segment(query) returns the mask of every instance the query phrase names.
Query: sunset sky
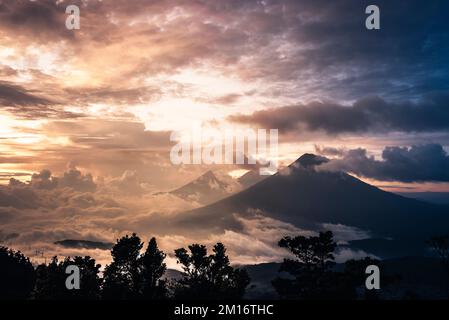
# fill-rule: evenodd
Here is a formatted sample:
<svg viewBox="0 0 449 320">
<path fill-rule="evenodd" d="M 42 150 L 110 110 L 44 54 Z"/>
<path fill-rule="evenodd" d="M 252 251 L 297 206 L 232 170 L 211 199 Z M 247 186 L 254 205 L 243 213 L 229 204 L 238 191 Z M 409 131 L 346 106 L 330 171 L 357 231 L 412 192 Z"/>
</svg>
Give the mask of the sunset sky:
<svg viewBox="0 0 449 320">
<path fill-rule="evenodd" d="M 120 205 L 110 205 L 114 186 L 118 183 L 128 190 L 144 190 L 149 193 L 178 187 L 213 167 L 195 166 L 173 166 L 170 162 L 170 132 L 190 128 L 195 121 L 215 128 L 238 127 L 279 129 L 279 158 L 286 165 L 305 152 L 319 153 L 334 159 L 328 169 L 345 170 L 387 190 L 449 191 L 449 87 L 449 3 L 445 1 L 419 1 L 187 0 L 35 0 L 0 0 L 0 183 L 4 185 L 30 181 L 34 172 L 34 183 L 51 183 L 52 175 L 84 191 L 97 185 L 96 202 L 100 208 L 117 208 L 111 215 L 122 219 Z M 373 2 L 381 9 L 381 30 L 365 29 L 365 8 Z M 81 30 L 67 30 L 65 9 L 68 4 L 77 4 L 81 11 Z M 68 206 L 45 203 L 30 208 L 56 208 L 68 215 Z M 157 205 L 143 197 L 136 212 Z M 133 229 L 120 230 L 118 220 L 104 228 L 119 233 Z M 92 231 L 91 238 L 105 240 L 101 231 Z M 90 200 L 76 198 L 81 209 Z M 23 214 L 22 220 L 37 219 L 28 212 Z M 131 208 L 137 206 L 136 202 L 123 199 Z M 71 217 L 63 223 L 79 221 Z M 60 201 L 49 195 L 47 201 Z M 1 203 L 2 210 L 12 205 Z M 227 172 L 239 167 L 226 167 Z M 78 229 L 86 230 L 87 222 Z M 3 221 L 10 221 L 6 212 Z M 41 220 L 32 222 L 37 227 Z"/>
<path fill-rule="evenodd" d="M 306 151 L 316 152 L 315 146 L 344 149 L 365 148 L 369 154 L 379 156 L 384 146 L 407 146 L 430 143 L 448 146 L 448 30 L 440 1 L 425 7 L 414 1 L 402 4 L 379 3 L 382 15 L 382 30 L 370 31 L 364 28 L 365 2 L 299 1 L 132 1 L 47 1 L 0 1 L 0 76 L 1 162 L 2 180 L 14 175 L 23 180 L 30 177 L 23 175 L 45 169 L 60 173 L 70 164 L 98 176 L 118 176 L 127 170 L 138 171 L 144 182 L 169 186 L 177 185 L 175 179 L 166 173 L 167 151 L 172 144 L 168 137 L 169 132 L 190 127 L 194 120 L 206 124 L 236 126 L 244 123 L 263 128 L 280 128 L 283 158 L 287 163 Z M 81 30 L 65 29 L 65 7 L 70 4 L 78 4 L 81 11 Z"/>
</svg>

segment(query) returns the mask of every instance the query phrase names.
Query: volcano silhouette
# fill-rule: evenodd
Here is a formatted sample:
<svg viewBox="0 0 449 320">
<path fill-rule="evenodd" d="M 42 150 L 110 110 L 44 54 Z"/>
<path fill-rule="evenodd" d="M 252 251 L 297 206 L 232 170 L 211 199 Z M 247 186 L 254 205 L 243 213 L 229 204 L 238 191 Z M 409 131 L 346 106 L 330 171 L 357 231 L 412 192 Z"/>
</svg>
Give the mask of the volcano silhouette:
<svg viewBox="0 0 449 320">
<path fill-rule="evenodd" d="M 339 224 L 358 228 L 367 231 L 374 237 L 400 239 L 419 239 L 423 241 L 434 235 L 447 234 L 449 230 L 449 207 L 440 206 L 390 193 L 368 184 L 344 172 L 332 172 L 320 170 L 320 164 L 328 161 L 326 158 L 310 154 L 305 154 L 281 171 L 238 193 L 209 205 L 183 213 L 171 223 L 182 225 L 187 231 L 196 226 L 219 232 L 228 229 L 238 229 L 240 226 L 234 215 L 249 216 L 256 210 L 271 218 L 290 223 L 298 227 L 316 227 L 324 223 Z"/>
</svg>

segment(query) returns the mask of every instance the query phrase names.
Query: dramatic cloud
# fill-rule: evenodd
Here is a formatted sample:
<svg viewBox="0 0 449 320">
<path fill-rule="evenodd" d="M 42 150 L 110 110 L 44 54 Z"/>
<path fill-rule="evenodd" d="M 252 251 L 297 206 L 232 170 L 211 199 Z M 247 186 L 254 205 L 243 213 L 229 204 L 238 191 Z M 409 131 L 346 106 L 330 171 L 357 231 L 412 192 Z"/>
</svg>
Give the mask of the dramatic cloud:
<svg viewBox="0 0 449 320">
<path fill-rule="evenodd" d="M 320 166 L 320 170 L 341 170 L 353 173 L 357 175 L 378 180 L 385 181 L 420 182 L 426 181 L 449 182 L 449 156 L 440 144 L 429 144 L 427 145 L 418 145 L 410 147 L 386 147 L 382 153 L 382 160 L 377 160 L 372 156 L 368 156 L 366 149 L 360 149 L 348 150 L 342 158 L 332 160 Z"/>
<path fill-rule="evenodd" d="M 265 128 L 277 128 L 285 132 L 298 130 L 322 130 L 329 134 L 350 133 L 363 133 L 370 132 L 374 133 L 395 131 L 414 132 L 449 130 L 449 93 L 438 95 L 431 95 L 416 103 L 408 102 L 401 103 L 387 102 L 379 98 L 367 98 L 360 100 L 349 106 L 328 102 L 316 102 L 304 105 L 290 106 L 273 109 L 258 111 L 250 115 L 239 115 L 231 116 L 230 120 L 237 122 L 255 124 Z"/>
<path fill-rule="evenodd" d="M 254 125 L 279 129 L 289 140 L 279 145 L 279 161 L 286 162 L 312 150 L 314 144 L 328 146 L 317 151 L 336 158 L 327 164 L 329 170 L 340 169 L 379 179 L 409 181 L 447 181 L 447 155 L 435 146 L 424 152 L 421 147 L 385 149 L 383 160 L 369 157 L 363 150 L 391 145 L 408 145 L 433 142 L 446 146 L 449 142 L 448 75 L 449 54 L 448 1 L 436 0 L 429 6 L 418 0 L 404 2 L 383 0 L 376 1 L 381 10 L 381 30 L 369 31 L 365 28 L 365 8 L 371 1 L 247 0 L 0 0 L 0 183 L 10 181 L 9 185 L 0 185 L 0 241 L 32 253 L 37 249 L 53 254 L 89 254 L 104 262 L 111 258 L 106 251 L 96 248 L 53 244 L 62 240 L 110 243 L 125 233 L 138 232 L 144 238 L 155 235 L 160 237 L 163 247 L 168 251 L 191 242 L 228 242 L 235 262 L 273 261 L 284 255 L 274 242 L 282 235 L 310 232 L 259 216 L 230 216 L 211 228 L 192 232 L 193 220 L 177 224 L 170 219 L 182 221 L 179 212 L 195 208 L 198 204 L 156 192 L 171 190 L 192 180 L 212 167 L 200 166 L 173 166 L 169 157 L 171 131 L 189 129 L 194 122 L 208 123 L 221 129 L 231 124 L 239 128 Z M 81 30 L 67 30 L 65 9 L 68 4 L 79 5 L 81 13 Z M 361 233 L 337 225 L 341 242 Z M 363 151 L 346 151 L 361 146 Z"/>
</svg>

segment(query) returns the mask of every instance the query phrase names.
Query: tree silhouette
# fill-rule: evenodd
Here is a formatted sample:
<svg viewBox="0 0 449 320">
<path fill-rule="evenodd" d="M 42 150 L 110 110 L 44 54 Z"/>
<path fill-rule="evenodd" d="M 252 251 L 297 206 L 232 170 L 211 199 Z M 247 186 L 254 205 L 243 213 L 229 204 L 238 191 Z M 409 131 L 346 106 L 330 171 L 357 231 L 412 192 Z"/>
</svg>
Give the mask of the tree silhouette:
<svg viewBox="0 0 449 320">
<path fill-rule="evenodd" d="M 142 249 L 143 244 L 138 236 L 134 232 L 131 237 L 127 235 L 118 240 L 111 251 L 113 261 L 105 268 L 103 283 L 103 298 L 110 299 L 134 299 L 139 297 L 140 272 L 139 263 L 140 250 Z"/>
<path fill-rule="evenodd" d="M 354 299 L 359 298 L 359 291 L 364 290 L 364 299 L 378 299 L 376 290 L 367 290 L 365 284 L 367 274 L 365 273 L 367 266 L 372 265 L 380 266 L 380 261 L 369 257 L 358 260 L 350 260 L 346 261 L 343 272 L 336 271 L 333 253 L 337 246 L 333 239 L 333 235 L 331 231 L 320 232 L 318 236 L 313 236 L 309 237 L 299 236 L 294 238 L 286 237 L 279 241 L 279 246 L 289 249 L 296 256 L 297 260 L 285 259 L 281 266 L 279 271 L 284 271 L 290 274 L 290 278 L 276 278 L 272 283 L 281 298 L 288 299 Z M 399 275 L 389 275 L 384 273 L 382 277 L 383 286 L 387 286 L 400 280 Z"/>
<path fill-rule="evenodd" d="M 217 243 L 213 249 L 213 254 L 208 256 L 206 246 L 197 244 L 193 244 L 188 247 L 190 254 L 184 247 L 174 251 L 177 258 L 177 262 L 181 264 L 184 272 L 183 278 L 176 282 L 174 292 L 175 298 L 200 299 L 239 299 L 243 297 L 246 288 L 251 281 L 245 269 L 234 269 L 230 264 L 229 258 L 226 254 L 226 249 L 223 244 Z"/>
<path fill-rule="evenodd" d="M 0 299 L 27 299 L 30 295 L 35 283 L 35 271 L 29 259 L 23 255 L 20 251 L 18 252 L 9 249 L 5 247 L 0 247 Z"/>
<path fill-rule="evenodd" d="M 298 236 L 294 238 L 289 237 L 285 237 L 279 241 L 279 247 L 286 248 L 298 259 L 284 259 L 279 271 L 288 273 L 292 276 L 289 279 L 285 278 L 276 278 L 272 283 L 281 298 L 288 299 L 345 299 L 354 297 L 354 293 L 351 289 L 346 278 L 346 274 L 331 271 L 335 264 L 333 252 L 336 248 L 336 244 L 333 240 L 333 235 L 331 231 L 320 232 L 318 236 L 305 237 L 303 236 Z"/>
<path fill-rule="evenodd" d="M 166 256 L 162 251 L 158 249 L 157 243 L 155 238 L 153 237 L 149 242 L 146 250 L 144 254 L 140 259 L 141 266 L 142 270 L 141 285 L 141 290 L 143 298 L 150 299 L 160 299 L 166 297 L 167 293 L 165 281 L 161 280 L 162 277 L 166 271 L 166 264 L 163 262 Z"/>
<path fill-rule="evenodd" d="M 99 271 L 102 265 L 96 264 L 95 260 L 88 256 L 84 257 L 77 256 L 73 258 L 67 257 L 62 261 L 58 261 L 57 257 L 53 257 L 51 262 L 47 265 L 43 264 L 39 265 L 36 269 L 37 278 L 33 294 L 34 299 L 50 300 L 57 299 L 100 299 L 101 280 L 99 276 Z M 80 289 L 69 290 L 66 286 L 66 280 L 69 274 L 66 274 L 66 268 L 71 265 L 79 266 L 80 274 Z"/>
<path fill-rule="evenodd" d="M 151 239 L 144 254 L 140 254 L 143 244 L 138 236 L 134 233 L 131 237 L 127 235 L 118 240 L 111 251 L 113 261 L 105 268 L 103 286 L 103 298 L 108 299 L 139 299 L 143 298 L 150 299 L 160 299 L 166 297 L 166 283 L 161 279 L 166 270 L 166 264 L 164 263 L 165 255 L 162 251 L 158 249 L 157 243 L 155 238 Z"/>
</svg>

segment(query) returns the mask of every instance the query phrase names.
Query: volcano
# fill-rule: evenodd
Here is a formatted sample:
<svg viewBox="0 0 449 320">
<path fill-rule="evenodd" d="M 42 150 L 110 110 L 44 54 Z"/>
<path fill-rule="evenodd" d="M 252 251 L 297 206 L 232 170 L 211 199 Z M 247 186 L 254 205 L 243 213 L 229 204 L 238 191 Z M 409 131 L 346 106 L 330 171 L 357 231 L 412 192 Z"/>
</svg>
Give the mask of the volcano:
<svg viewBox="0 0 449 320">
<path fill-rule="evenodd" d="M 344 172 L 321 171 L 320 166 L 329 159 L 311 154 L 305 154 L 287 167 L 275 174 L 238 193 L 204 207 L 185 212 L 170 223 L 181 224 L 188 229 L 198 226 L 219 232 L 228 229 L 239 229 L 239 224 L 234 215 L 251 216 L 255 210 L 265 215 L 301 228 L 318 228 L 324 224 L 341 224 L 367 231 L 374 237 L 384 239 L 399 239 L 403 241 L 407 239 L 424 242 L 431 236 L 449 233 L 449 207 L 436 205 L 387 192 L 366 183 Z"/>
</svg>

